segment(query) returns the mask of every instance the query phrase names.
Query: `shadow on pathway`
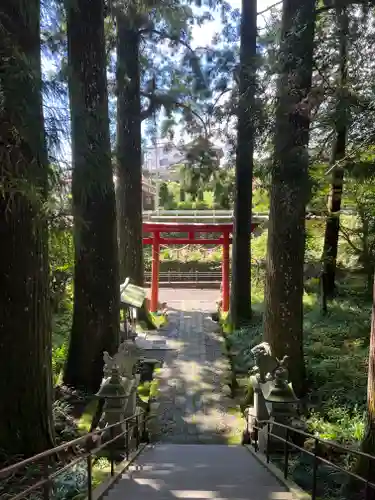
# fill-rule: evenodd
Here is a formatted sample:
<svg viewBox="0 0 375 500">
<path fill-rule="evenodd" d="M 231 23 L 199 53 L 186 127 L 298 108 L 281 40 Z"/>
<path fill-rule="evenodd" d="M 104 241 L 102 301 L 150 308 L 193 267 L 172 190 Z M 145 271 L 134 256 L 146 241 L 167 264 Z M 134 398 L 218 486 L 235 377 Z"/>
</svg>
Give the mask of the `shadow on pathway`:
<svg viewBox="0 0 375 500">
<path fill-rule="evenodd" d="M 157 422 L 154 428 L 154 440 L 173 443 L 228 443 L 239 442 L 244 423 L 235 407 L 234 401 L 229 397 L 229 388 L 224 384 L 230 367 L 223 352 L 223 342 L 216 323 L 212 321 L 206 304 L 190 299 L 177 304 L 174 309 L 169 310 L 169 323 L 165 330 L 158 332 L 174 350 L 168 352 L 159 379 Z"/>
</svg>

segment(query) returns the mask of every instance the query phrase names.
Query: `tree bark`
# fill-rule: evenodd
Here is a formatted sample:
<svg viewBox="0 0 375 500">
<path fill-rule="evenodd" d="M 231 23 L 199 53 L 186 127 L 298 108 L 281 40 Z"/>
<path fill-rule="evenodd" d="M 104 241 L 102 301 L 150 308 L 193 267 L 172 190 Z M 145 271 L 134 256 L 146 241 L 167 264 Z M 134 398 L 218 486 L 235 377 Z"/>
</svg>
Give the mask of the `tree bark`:
<svg viewBox="0 0 375 500">
<path fill-rule="evenodd" d="M 270 206 L 266 273 L 264 331 L 265 340 L 270 343 L 274 355 L 281 359 L 285 354 L 290 357 L 289 372 L 296 394 L 302 395 L 305 388 L 305 369 L 303 351 L 303 292 L 305 229 L 305 207 L 307 202 L 309 181 L 308 170 L 309 159 L 307 149 L 309 137 L 310 112 L 309 105 L 309 93 L 311 86 L 315 16 L 315 1 L 284 0 L 283 7 L 279 62 L 280 66 L 277 91 L 276 124 L 274 154 L 271 177 Z"/>
<path fill-rule="evenodd" d="M 366 426 L 365 433 L 359 450 L 370 455 L 374 455 L 375 445 L 375 280 L 373 286 L 373 300 L 370 339 L 368 367 L 367 405 Z M 357 461 L 354 468 L 354 472 L 358 475 L 375 483 L 375 471 L 373 461 L 370 465 L 366 457 L 360 456 Z M 344 486 L 344 491 L 350 499 L 364 498 L 364 490 L 365 486 L 352 478 L 347 486 Z M 375 500 L 375 493 L 373 489 L 369 488 L 368 496 L 368 500 Z"/>
<path fill-rule="evenodd" d="M 232 253 L 232 264 L 231 319 L 235 329 L 240 323 L 245 322 L 251 318 L 251 252 L 250 248 L 251 234 L 252 202 L 252 189 L 254 138 L 255 132 L 252 117 L 255 111 L 256 73 L 257 4 L 257 0 L 242 0 L 240 63 L 239 90 L 235 184 L 234 227 Z"/>
<path fill-rule="evenodd" d="M 45 210 L 48 191 L 48 159 L 45 140 L 42 106 L 40 46 L 40 0 L 16 1 L 7 0 L 2 3 L 0 17 L 0 84 L 1 92 L 0 125 L 0 233 L 1 248 L 0 269 L 0 365 L 3 373 L 0 379 L 1 405 L 0 432 L 0 450 L 8 458 L 12 456 L 31 456 L 53 446 L 52 395 L 51 323 L 50 318 L 48 246 L 47 220 Z"/>
<path fill-rule="evenodd" d="M 338 249 L 341 204 L 344 178 L 344 169 L 342 164 L 336 164 L 344 159 L 345 155 L 347 136 L 347 124 L 345 96 L 347 77 L 347 57 L 348 15 L 345 7 L 338 9 L 337 19 L 338 17 L 340 43 L 339 56 L 340 60 L 339 77 L 339 95 L 336 113 L 336 137 L 334 142 L 331 161 L 331 165 L 336 165 L 333 170 L 331 184 L 328 211 L 328 215 L 326 223 L 322 261 L 323 261 L 322 286 L 322 290 L 325 298 L 333 298 L 335 291 L 335 284 L 336 264 Z"/>
<path fill-rule="evenodd" d="M 141 113 L 140 90 L 139 32 L 134 22 L 119 13 L 117 17 L 117 151 L 116 165 L 117 187 L 118 224 L 120 257 L 120 277 L 122 281 L 129 276 L 136 285 L 143 286 L 144 282 L 142 229 L 142 167 L 141 144 Z"/>
<path fill-rule="evenodd" d="M 75 247 L 74 300 L 73 322 L 67 362 L 64 377 L 65 384 L 91 392 L 98 391 L 103 375 L 103 350 L 113 354 L 117 348 L 119 340 L 119 289 L 115 194 L 111 161 L 104 28 L 104 2 L 100 0 L 66 0 L 68 41 L 69 85 L 71 117 L 73 176 L 72 184 Z"/>
</svg>

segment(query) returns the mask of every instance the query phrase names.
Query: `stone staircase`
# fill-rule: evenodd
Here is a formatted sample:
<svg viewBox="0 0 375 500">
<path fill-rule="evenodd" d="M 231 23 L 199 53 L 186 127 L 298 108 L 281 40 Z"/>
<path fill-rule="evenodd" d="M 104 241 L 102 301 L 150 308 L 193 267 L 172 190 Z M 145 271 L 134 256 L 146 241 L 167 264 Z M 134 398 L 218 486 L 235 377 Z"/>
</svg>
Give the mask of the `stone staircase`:
<svg viewBox="0 0 375 500">
<path fill-rule="evenodd" d="M 105 497 L 109 500 L 169 500 L 186 499 L 203 500 L 291 500 L 295 497 L 244 447 L 240 446 L 185 444 L 159 444 L 148 446 Z"/>
</svg>

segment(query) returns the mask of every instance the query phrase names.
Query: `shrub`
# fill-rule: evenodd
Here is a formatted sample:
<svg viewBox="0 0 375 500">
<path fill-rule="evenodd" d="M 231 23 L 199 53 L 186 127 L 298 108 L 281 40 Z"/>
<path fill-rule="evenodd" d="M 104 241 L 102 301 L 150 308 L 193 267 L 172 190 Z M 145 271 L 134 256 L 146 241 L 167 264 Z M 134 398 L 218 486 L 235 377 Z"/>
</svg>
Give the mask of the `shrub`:
<svg viewBox="0 0 375 500">
<path fill-rule="evenodd" d="M 180 210 L 192 210 L 193 208 L 193 202 L 192 202 L 188 200 L 187 201 L 179 202 L 177 205 L 177 209 Z"/>
<path fill-rule="evenodd" d="M 65 401 L 57 400 L 53 404 L 53 415 L 58 441 L 68 441 L 74 439 L 79 436 L 78 429 L 75 419 L 71 415 L 72 410 L 72 406 Z"/>
<path fill-rule="evenodd" d="M 84 461 L 75 465 L 61 474 L 54 480 L 52 488 L 52 495 L 55 500 L 66 500 L 73 499 L 77 495 L 86 491 L 87 485 L 87 470 L 86 461 Z"/>
</svg>

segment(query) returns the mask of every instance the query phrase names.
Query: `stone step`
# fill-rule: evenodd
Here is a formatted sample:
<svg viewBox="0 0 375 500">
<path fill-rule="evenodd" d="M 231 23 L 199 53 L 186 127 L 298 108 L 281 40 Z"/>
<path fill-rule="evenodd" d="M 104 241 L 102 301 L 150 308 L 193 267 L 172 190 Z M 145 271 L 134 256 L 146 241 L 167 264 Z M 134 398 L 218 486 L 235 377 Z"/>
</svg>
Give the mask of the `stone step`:
<svg viewBox="0 0 375 500">
<path fill-rule="evenodd" d="M 135 464 L 123 476 L 114 488 L 108 495 L 108 500 L 175 500 L 179 499 L 210 500 L 293 500 L 292 494 L 264 467 L 247 451 L 245 447 L 209 444 L 160 444 L 150 446 L 138 458 Z"/>
</svg>

